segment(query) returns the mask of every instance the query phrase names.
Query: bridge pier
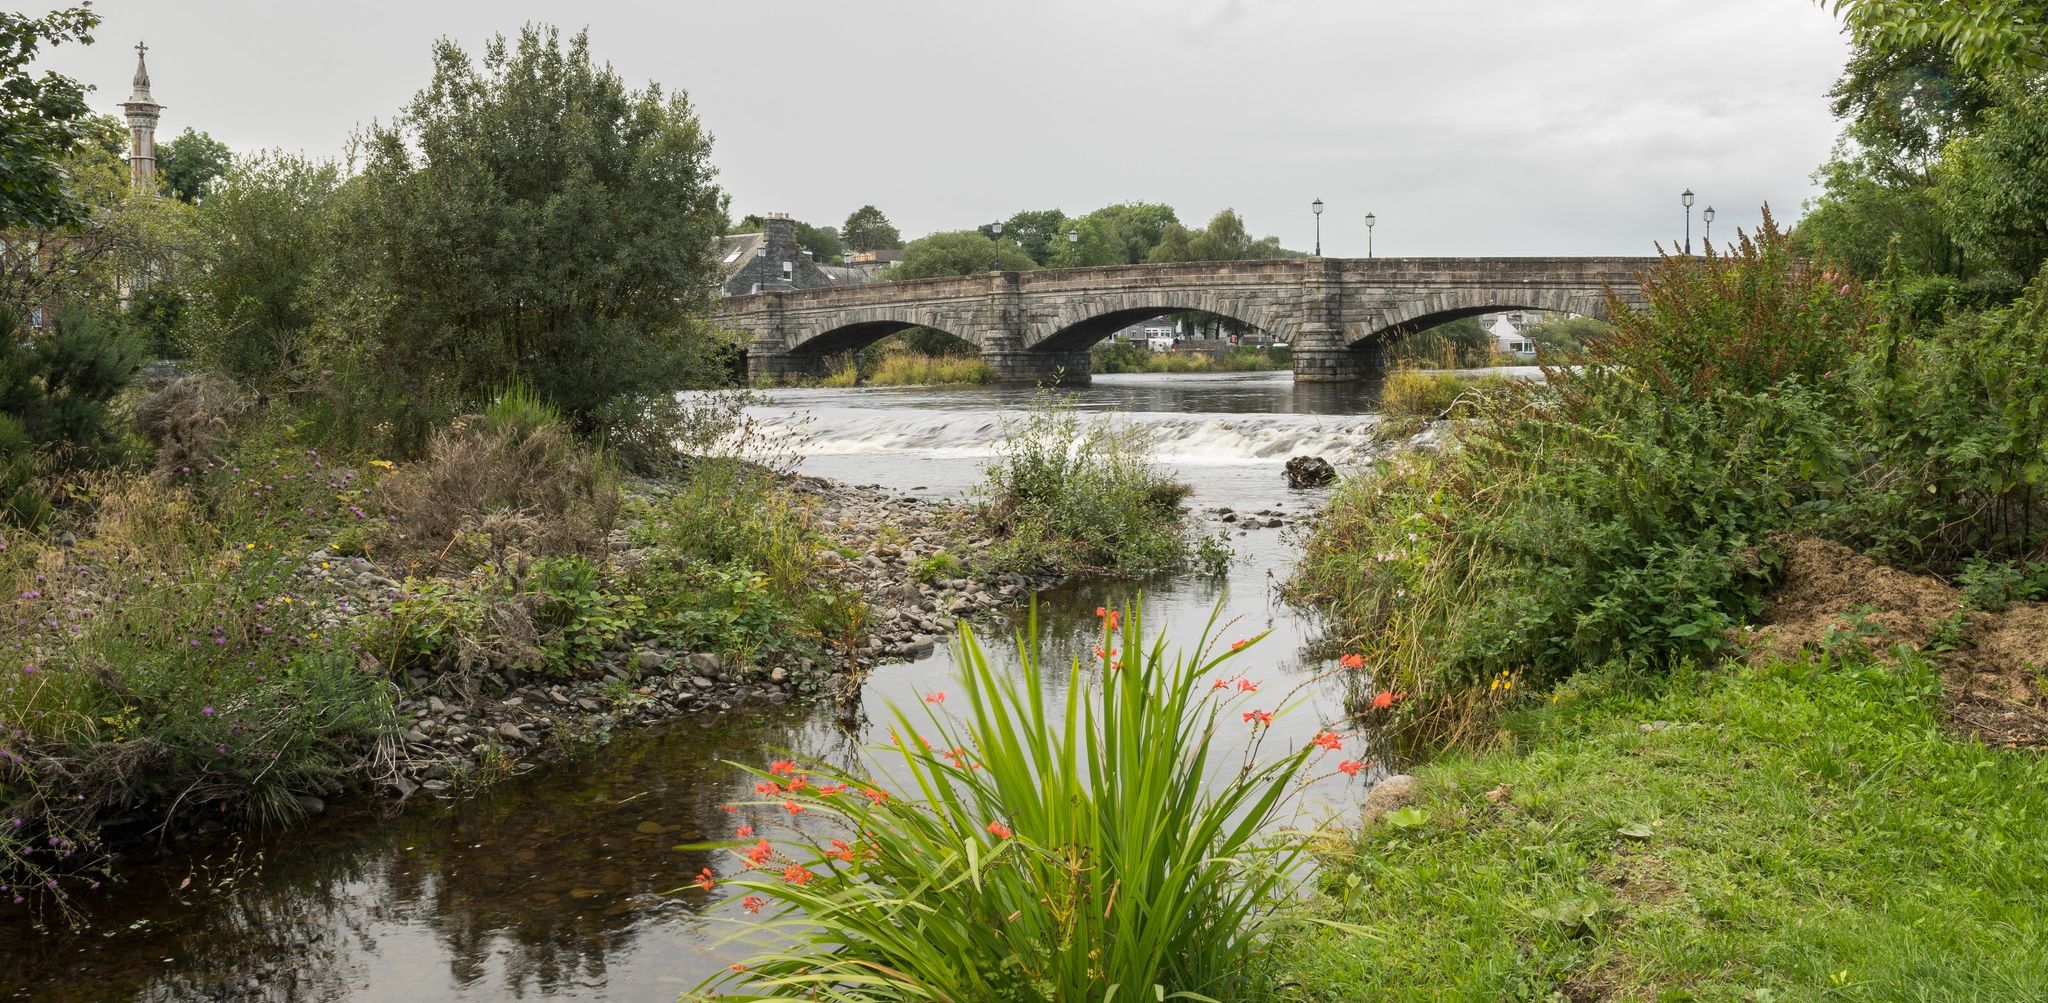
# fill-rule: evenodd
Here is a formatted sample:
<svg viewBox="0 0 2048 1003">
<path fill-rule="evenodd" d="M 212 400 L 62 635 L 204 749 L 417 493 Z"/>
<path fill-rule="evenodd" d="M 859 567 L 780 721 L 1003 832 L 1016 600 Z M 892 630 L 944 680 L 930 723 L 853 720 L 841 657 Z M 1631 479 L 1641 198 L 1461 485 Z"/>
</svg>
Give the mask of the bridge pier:
<svg viewBox="0 0 2048 1003">
<path fill-rule="evenodd" d="M 1294 345 L 1292 352 L 1292 368 L 1295 382 L 1352 382 L 1376 380 L 1384 376 L 1387 366 L 1385 347 L 1377 341 L 1355 348 L 1329 348 Z"/>
<path fill-rule="evenodd" d="M 1092 381 L 1092 363 L 1088 350 L 1062 352 L 984 349 L 981 357 L 994 373 L 995 383 L 1041 384 L 1048 386 L 1086 386 Z"/>
</svg>

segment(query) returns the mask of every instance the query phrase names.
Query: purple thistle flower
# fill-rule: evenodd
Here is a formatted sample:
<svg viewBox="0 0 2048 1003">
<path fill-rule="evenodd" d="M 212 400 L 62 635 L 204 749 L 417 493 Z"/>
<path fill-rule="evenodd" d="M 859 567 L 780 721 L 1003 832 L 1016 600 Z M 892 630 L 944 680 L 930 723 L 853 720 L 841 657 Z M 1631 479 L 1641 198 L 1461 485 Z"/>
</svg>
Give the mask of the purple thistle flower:
<svg viewBox="0 0 2048 1003">
<path fill-rule="evenodd" d="M 214 707 L 211 705 L 207 705 L 203 707 L 201 712 L 203 716 L 208 717 L 214 716 L 216 712 Z"/>
</svg>

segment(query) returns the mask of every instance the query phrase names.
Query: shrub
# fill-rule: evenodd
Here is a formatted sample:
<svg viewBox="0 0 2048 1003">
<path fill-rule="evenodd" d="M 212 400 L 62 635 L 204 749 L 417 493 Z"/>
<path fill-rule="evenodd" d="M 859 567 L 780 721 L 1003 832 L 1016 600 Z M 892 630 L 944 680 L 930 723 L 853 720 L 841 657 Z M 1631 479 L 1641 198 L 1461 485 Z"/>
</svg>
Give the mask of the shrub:
<svg viewBox="0 0 2048 1003">
<path fill-rule="evenodd" d="M 1266 999 L 1257 960 L 1295 916 L 1301 837 L 1275 831 L 1305 772 L 1344 740 L 1332 736 L 1243 761 L 1211 759 L 1212 739 L 1224 728 L 1262 728 L 1271 716 L 1247 705 L 1260 698 L 1209 682 L 1233 656 L 1169 655 L 1163 635 L 1147 643 L 1133 615 L 1121 629 L 1105 628 L 1101 662 L 1072 664 L 1063 702 L 1049 707 L 1035 644 L 1020 644 L 1021 672 L 998 671 L 963 624 L 957 658 L 965 688 L 962 715 L 939 711 L 946 694 L 927 694 L 923 722 L 895 710 L 892 745 L 876 749 L 886 783 L 831 764 L 783 762 L 756 772 L 764 817 L 802 811 L 808 822 L 781 848 L 763 838 L 728 844 L 749 868 L 735 884 L 750 909 L 775 904 L 762 953 L 699 987 L 739 991 L 737 998 L 892 1000 Z"/>
<path fill-rule="evenodd" d="M 638 620 L 643 607 L 639 598 L 615 592 L 595 565 L 580 557 L 513 558 L 480 568 L 461 581 L 439 579 L 407 582 L 405 597 L 394 604 L 379 645 L 394 672 L 423 668 L 450 674 L 471 685 L 485 671 L 500 671 L 514 676 L 531 671 L 563 678 L 594 667 L 599 653 L 622 639 Z"/>
<path fill-rule="evenodd" d="M 1152 463 L 1150 438 L 1142 427 L 1107 416 L 1084 422 L 1068 402 L 1051 397 L 1041 400 L 1018 424 L 1007 429 L 980 487 L 979 521 L 1000 540 L 989 556 L 1000 567 L 1034 570 L 1098 571 L 1135 576 L 1182 566 L 1190 557 L 1191 545 L 1181 521 L 1180 504 L 1192 489 L 1160 472 Z"/>
<path fill-rule="evenodd" d="M 210 374 L 195 374 L 179 378 L 144 398 L 135 406 L 134 427 L 154 448 L 156 469 L 169 473 L 205 464 L 226 443 L 230 420 L 241 411 L 245 403 L 230 382 Z"/>
<path fill-rule="evenodd" d="M 1471 401 L 1480 395 L 1495 394 L 1516 382 L 1494 375 L 1472 377 L 1453 372 L 1420 370 L 1403 368 L 1388 373 L 1380 389 L 1379 412 L 1390 417 L 1414 417 L 1426 419 L 1448 417 L 1461 400 Z"/>
<path fill-rule="evenodd" d="M 77 305 L 57 311 L 51 333 L 29 341 L 21 338 L 11 311 L 0 311 L 0 414 L 10 418 L 20 434 L 42 456 L 52 472 L 99 467 L 120 459 L 124 445 L 118 425 L 113 421 L 108 404 L 133 378 L 141 365 L 141 346 L 117 324 L 113 324 Z"/>
<path fill-rule="evenodd" d="M 550 407 L 518 389 L 503 394 L 482 416 L 433 434 L 426 459 L 398 468 L 378 485 L 377 500 L 388 520 L 387 543 L 431 564 L 451 555 L 476 560 L 487 554 L 514 550 L 534 555 L 602 554 L 619 506 L 617 476 L 601 452 L 578 442 Z"/>
</svg>

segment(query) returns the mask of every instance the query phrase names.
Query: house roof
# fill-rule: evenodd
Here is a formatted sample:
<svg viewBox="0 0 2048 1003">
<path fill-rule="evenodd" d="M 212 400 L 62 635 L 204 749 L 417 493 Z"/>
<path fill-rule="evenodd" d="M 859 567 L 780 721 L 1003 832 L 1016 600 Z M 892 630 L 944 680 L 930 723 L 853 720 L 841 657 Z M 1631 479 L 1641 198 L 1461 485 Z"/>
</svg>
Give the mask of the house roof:
<svg viewBox="0 0 2048 1003">
<path fill-rule="evenodd" d="M 720 238 L 717 252 L 723 274 L 729 278 L 747 263 L 748 259 L 756 255 L 765 242 L 765 234 L 760 232 L 727 235 Z"/>
</svg>

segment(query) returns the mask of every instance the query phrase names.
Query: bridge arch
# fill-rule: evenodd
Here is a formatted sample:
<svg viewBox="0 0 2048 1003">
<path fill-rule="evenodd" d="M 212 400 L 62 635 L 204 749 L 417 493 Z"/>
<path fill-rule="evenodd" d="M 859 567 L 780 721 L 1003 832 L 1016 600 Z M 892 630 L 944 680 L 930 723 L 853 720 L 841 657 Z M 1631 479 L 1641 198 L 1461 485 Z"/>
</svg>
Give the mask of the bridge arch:
<svg viewBox="0 0 2048 1003">
<path fill-rule="evenodd" d="M 854 320 L 799 333 L 788 350 L 792 354 L 819 356 L 832 356 L 860 350 L 891 335 L 916 328 L 928 328 L 946 333 L 978 349 L 983 347 L 977 332 L 952 330 L 953 325 L 938 317 L 925 317 L 914 319 Z"/>
<path fill-rule="evenodd" d="M 1351 347 L 1390 341 L 1459 319 L 1491 313 L 1518 310 L 1576 314 L 1608 319 L 1605 292 L 1596 290 L 1515 286 L 1494 288 L 1461 288 L 1445 290 L 1406 300 L 1374 315 L 1344 324 L 1344 343 Z"/>
<path fill-rule="evenodd" d="M 1195 313 L 1218 317 L 1262 331 L 1284 342 L 1294 325 L 1292 319 L 1257 304 L 1200 290 L 1176 291 L 1163 290 L 1107 295 L 1066 303 L 1049 316 L 1035 321 L 1022 346 L 1028 351 L 1055 353 L 1084 352 L 1110 335 L 1133 324 L 1177 313 Z"/>
</svg>

